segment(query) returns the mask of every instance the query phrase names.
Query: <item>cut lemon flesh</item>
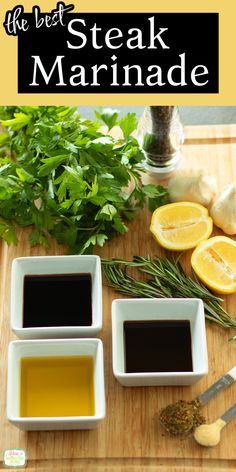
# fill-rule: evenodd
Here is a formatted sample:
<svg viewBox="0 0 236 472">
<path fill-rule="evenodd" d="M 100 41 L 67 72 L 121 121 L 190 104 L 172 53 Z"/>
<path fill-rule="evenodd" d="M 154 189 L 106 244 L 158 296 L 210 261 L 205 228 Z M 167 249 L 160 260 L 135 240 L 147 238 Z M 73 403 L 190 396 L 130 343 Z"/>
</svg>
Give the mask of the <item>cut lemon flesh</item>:
<svg viewBox="0 0 236 472">
<path fill-rule="evenodd" d="M 191 259 L 191 263 L 194 270 L 198 277 L 209 287 L 219 293 L 226 294 L 236 292 L 236 242 L 230 238 L 223 236 L 215 236 L 206 241 L 200 243 L 193 253 Z"/>
<path fill-rule="evenodd" d="M 165 205 L 156 209 L 152 216 L 150 230 L 159 244 L 165 248 L 171 250 L 181 250 L 190 249 L 196 247 L 198 243 L 208 238 L 212 232 L 213 226 L 213 222 L 206 208 L 199 204 L 190 202 L 179 202 Z"/>
</svg>

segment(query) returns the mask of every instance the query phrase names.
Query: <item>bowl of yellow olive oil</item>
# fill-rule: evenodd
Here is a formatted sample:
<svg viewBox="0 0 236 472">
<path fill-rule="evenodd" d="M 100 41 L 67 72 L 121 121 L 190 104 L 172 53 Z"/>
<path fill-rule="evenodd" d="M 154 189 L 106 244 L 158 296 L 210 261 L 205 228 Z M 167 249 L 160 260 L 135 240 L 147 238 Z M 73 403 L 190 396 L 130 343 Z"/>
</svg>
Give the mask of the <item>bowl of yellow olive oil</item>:
<svg viewBox="0 0 236 472">
<path fill-rule="evenodd" d="M 54 430 L 77 429 L 91 429 L 97 427 L 99 423 L 105 416 L 104 370 L 103 363 L 103 347 L 100 339 L 82 339 L 60 340 L 54 339 L 52 340 L 38 340 L 14 341 L 10 343 L 8 356 L 7 416 L 9 421 L 21 429 L 26 430 Z"/>
</svg>

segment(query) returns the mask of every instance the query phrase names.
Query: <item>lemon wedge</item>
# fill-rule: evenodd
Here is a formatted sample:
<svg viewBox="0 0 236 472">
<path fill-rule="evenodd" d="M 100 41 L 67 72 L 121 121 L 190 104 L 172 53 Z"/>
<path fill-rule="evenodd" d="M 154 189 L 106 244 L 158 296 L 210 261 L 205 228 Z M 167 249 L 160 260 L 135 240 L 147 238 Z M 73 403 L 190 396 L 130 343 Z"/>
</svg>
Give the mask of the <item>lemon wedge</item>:
<svg viewBox="0 0 236 472">
<path fill-rule="evenodd" d="M 236 242 L 230 238 L 223 236 L 215 236 L 199 244 L 192 254 L 191 260 L 191 264 L 196 274 L 202 282 L 215 291 L 219 293 L 226 294 L 236 292 Z"/>
<path fill-rule="evenodd" d="M 206 208 L 199 204 L 190 202 L 179 202 L 165 205 L 156 209 L 153 214 L 151 220 L 150 230 L 158 243 L 165 248 L 171 250 L 179 251 L 194 248 L 202 241 L 206 239 L 211 235 L 213 227 L 213 222 Z"/>
</svg>

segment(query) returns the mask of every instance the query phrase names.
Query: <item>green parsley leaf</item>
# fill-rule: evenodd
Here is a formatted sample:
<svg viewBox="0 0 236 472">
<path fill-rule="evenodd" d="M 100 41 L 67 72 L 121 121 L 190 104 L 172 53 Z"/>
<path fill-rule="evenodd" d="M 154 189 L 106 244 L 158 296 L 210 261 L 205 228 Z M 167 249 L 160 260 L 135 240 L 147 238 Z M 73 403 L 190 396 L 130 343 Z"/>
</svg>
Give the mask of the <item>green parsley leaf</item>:
<svg viewBox="0 0 236 472">
<path fill-rule="evenodd" d="M 30 121 L 30 116 L 23 113 L 15 113 L 13 118 L 9 120 L 1 120 L 0 123 L 3 126 L 11 127 L 13 131 L 19 130 L 24 127 L 28 125 Z"/>
<path fill-rule="evenodd" d="M 119 122 L 119 125 L 123 133 L 125 139 L 127 139 L 136 128 L 137 126 L 137 118 L 135 113 L 128 113 L 127 115 L 122 118 Z"/>
<path fill-rule="evenodd" d="M 12 224 L 2 218 L 0 218 L 0 237 L 8 243 L 6 244 L 11 244 L 12 242 L 15 246 L 17 244 L 18 240 L 16 235 L 15 230 Z"/>
<path fill-rule="evenodd" d="M 68 247 L 70 253 L 89 254 L 96 245 L 103 246 L 107 240 L 112 238 L 117 234 L 125 234 L 128 229 L 124 221 L 134 219 L 139 209 L 143 207 L 147 198 L 159 205 L 167 198 L 167 191 L 159 186 L 143 185 L 141 180 L 143 170 L 140 164 L 144 156 L 135 137 L 131 136 L 137 125 L 135 113 L 129 113 L 118 122 L 119 111 L 108 108 L 100 109 L 96 114 L 97 118 L 107 125 L 108 131 L 118 124 L 125 139 L 119 140 L 101 131 L 99 122 L 81 118 L 76 107 L 54 106 L 2 106 L 0 110 L 0 122 L 5 128 L 0 135 L 0 237 L 9 243 L 17 244 L 15 227 L 33 227 L 28 241 L 33 245 L 39 244 L 49 248 L 51 237 L 56 238 L 57 242 Z"/>
<path fill-rule="evenodd" d="M 149 199 L 149 210 L 152 212 L 157 208 L 161 206 L 169 203 L 169 197 L 167 189 L 160 185 L 159 185 L 147 184 L 149 185 L 144 185 L 142 189 L 144 193 Z"/>
<path fill-rule="evenodd" d="M 113 205 L 109 204 L 105 204 L 102 209 L 98 212 L 95 218 L 95 220 L 106 220 L 111 221 L 116 214 L 117 212 L 116 208 Z"/>
<path fill-rule="evenodd" d="M 95 114 L 97 118 L 105 123 L 108 128 L 108 132 L 109 131 L 117 124 L 117 119 L 119 114 L 119 110 L 115 110 L 110 108 L 105 108 L 98 111 L 95 111 Z"/>
</svg>

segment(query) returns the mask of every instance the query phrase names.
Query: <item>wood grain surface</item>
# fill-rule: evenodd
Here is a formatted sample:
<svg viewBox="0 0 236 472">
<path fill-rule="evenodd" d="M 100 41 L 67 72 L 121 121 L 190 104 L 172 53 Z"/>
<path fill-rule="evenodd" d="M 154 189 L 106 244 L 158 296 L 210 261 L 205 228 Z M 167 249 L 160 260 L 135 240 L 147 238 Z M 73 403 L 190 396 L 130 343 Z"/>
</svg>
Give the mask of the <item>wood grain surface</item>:
<svg viewBox="0 0 236 472">
<path fill-rule="evenodd" d="M 0 454 L 7 448 L 25 448 L 28 456 L 28 471 L 49 471 L 53 469 L 60 471 L 90 471 L 140 472 L 149 471 L 178 472 L 219 471 L 236 470 L 236 421 L 232 421 L 222 432 L 222 439 L 219 445 L 213 448 L 204 448 L 196 444 L 191 436 L 184 440 L 170 438 L 161 428 L 157 420 L 157 413 L 160 408 L 179 399 L 192 399 L 201 392 L 236 363 L 236 341 L 228 342 L 229 331 L 207 323 L 207 337 L 209 360 L 209 374 L 192 387 L 151 387 L 129 388 L 122 387 L 113 376 L 111 354 L 111 300 L 119 297 L 113 290 L 103 287 L 103 328 L 100 336 L 104 343 L 105 361 L 105 380 L 107 411 L 106 419 L 100 425 L 97 430 L 85 431 L 31 432 L 22 432 L 8 422 L 6 418 L 6 383 L 8 342 L 15 338 L 10 329 L 10 284 L 11 266 L 13 258 L 21 256 L 52 254 L 64 254 L 63 248 L 53 243 L 51 250 L 47 252 L 41 248 L 30 248 L 27 239 L 27 231 L 20 230 L 19 235 L 20 243 L 17 247 L 4 244 L 0 245 L 0 331 L 1 335 L 0 352 L 1 393 L 0 400 Z M 236 125 L 223 126 L 192 127 L 186 128 L 186 136 L 181 167 L 178 172 L 199 170 L 216 175 L 220 190 L 226 184 L 236 180 Z M 143 210 L 136 221 L 130 223 L 128 235 L 117 237 L 96 253 L 106 258 L 121 257 L 131 259 L 133 255 L 164 254 L 152 237 L 149 231 L 150 217 L 148 210 Z M 231 405 L 236 401 L 236 383 L 219 395 L 206 406 L 202 408 L 202 412 L 210 422 L 215 420 Z M 236 294 L 225 297 L 225 306 L 233 316 L 236 316 Z M 190 270 L 190 250 L 184 255 L 183 262 L 186 271 Z M 145 182 L 153 180 L 145 175 Z M 215 234 L 221 234 L 220 230 L 215 230 Z"/>
</svg>

